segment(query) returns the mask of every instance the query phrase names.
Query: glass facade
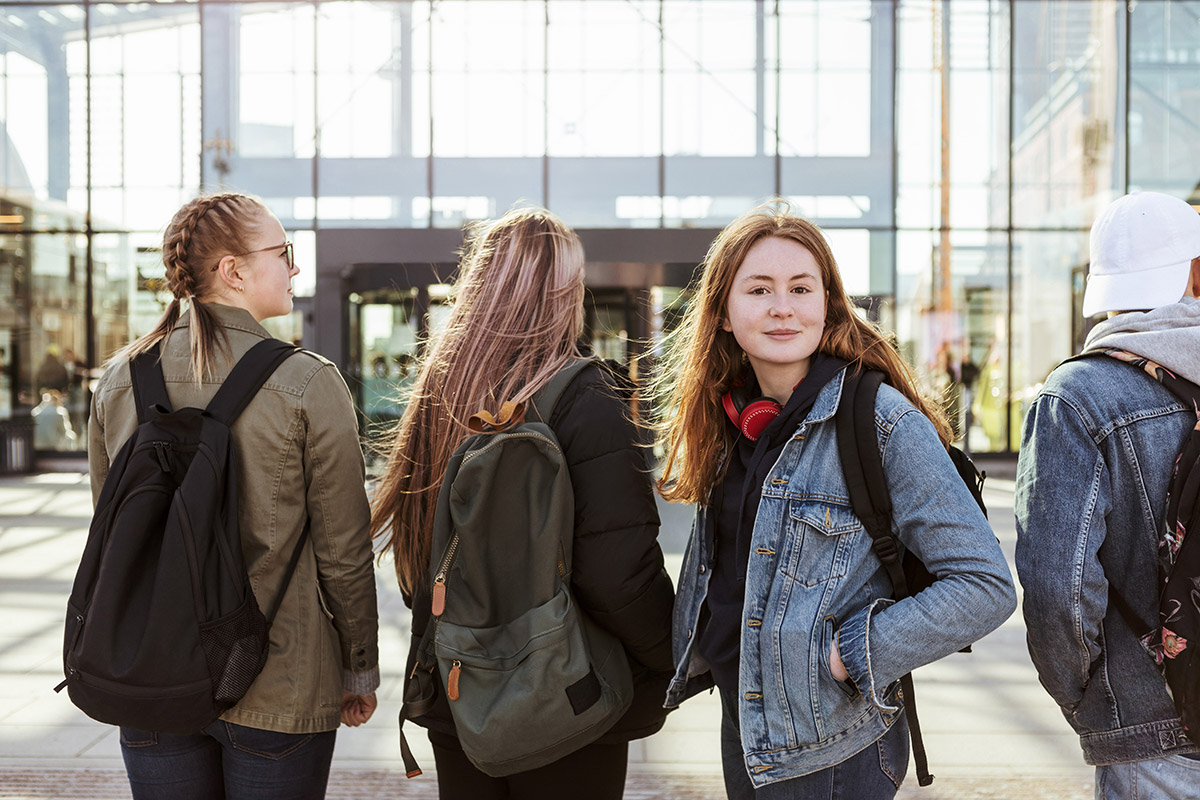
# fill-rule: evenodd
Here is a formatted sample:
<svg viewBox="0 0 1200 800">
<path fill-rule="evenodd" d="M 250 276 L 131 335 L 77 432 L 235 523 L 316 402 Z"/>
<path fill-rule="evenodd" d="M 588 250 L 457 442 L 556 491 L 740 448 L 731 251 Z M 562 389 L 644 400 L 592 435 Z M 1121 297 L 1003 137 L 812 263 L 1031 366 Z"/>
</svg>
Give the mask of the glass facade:
<svg viewBox="0 0 1200 800">
<path fill-rule="evenodd" d="M 420 335 L 433 328 L 432 280 L 373 290 L 346 288 L 347 265 L 321 258 L 328 232 L 395 233 L 441 242 L 468 221 L 494 216 L 519 203 L 544 204 L 596 241 L 612 242 L 589 321 L 601 347 L 617 356 L 658 335 L 664 296 L 678 309 L 685 279 L 650 277 L 651 268 L 696 264 L 696 249 L 670 250 L 687 232 L 708 235 L 754 204 L 779 194 L 827 229 L 848 284 L 868 314 L 890 327 L 932 391 L 942 393 L 968 447 L 979 452 L 1015 450 L 1024 409 L 1050 369 L 1081 343 L 1087 327 L 1079 317 L 1090 221 L 1101 206 L 1130 189 L 1153 189 L 1200 203 L 1200 135 L 1189 104 L 1200 95 L 1200 0 L 500 0 L 261 2 L 91 2 L 41 5 L 0 0 L 0 426 L 32 422 L 40 452 L 83 448 L 88 385 L 108 355 L 150 326 L 162 310 L 158 237 L 176 207 L 199 192 L 228 188 L 263 196 L 297 244 L 299 296 L 338 290 L 340 338 L 326 353 L 360 381 L 359 399 L 384 419 L 392 414 L 382 380 L 403 379 Z M 280 334 L 323 349 L 300 314 L 276 327 Z M 394 252 L 375 262 L 452 262 L 452 246 L 443 260 Z M 633 231 L 653 237 L 622 256 Z"/>
</svg>

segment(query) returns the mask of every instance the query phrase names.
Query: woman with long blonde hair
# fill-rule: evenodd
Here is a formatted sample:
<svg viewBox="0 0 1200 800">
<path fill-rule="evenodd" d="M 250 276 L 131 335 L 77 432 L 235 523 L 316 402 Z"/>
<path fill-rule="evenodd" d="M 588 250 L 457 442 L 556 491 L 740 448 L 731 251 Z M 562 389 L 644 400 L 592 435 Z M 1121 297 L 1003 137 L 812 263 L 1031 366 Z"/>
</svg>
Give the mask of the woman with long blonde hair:
<svg viewBox="0 0 1200 800">
<path fill-rule="evenodd" d="M 674 633 L 677 664 L 666 704 L 672 707 L 715 682 L 723 707 L 721 740 L 726 786 L 730 798 L 893 798 L 908 766 L 908 735 L 897 680 L 915 667 L 960 649 L 999 625 L 1016 606 L 1011 577 L 994 536 L 946 453 L 951 430 L 939 408 L 921 398 L 910 370 L 880 330 L 854 313 L 829 246 L 819 228 L 778 202 L 752 210 L 726 227 L 712 244 L 683 322 L 668 343 L 660 390 L 664 462 L 659 487 L 665 499 L 698 505 L 679 585 Z M 893 527 L 904 547 L 916 553 L 936 579 L 930 588 L 898 602 L 862 522 L 854 515 L 842 471 L 833 419 L 847 374 L 876 369 L 885 375 L 875 405 L 876 428 L 894 514 Z"/>
<path fill-rule="evenodd" d="M 400 588 L 413 610 L 413 643 L 407 670 L 410 681 L 415 650 L 431 619 L 430 552 L 435 505 L 451 453 L 469 436 L 468 419 L 483 408 L 498 416 L 503 401 L 527 401 L 581 354 L 579 341 L 584 329 L 584 254 L 578 236 L 550 212 L 537 208 L 515 210 L 471 232 L 454 291 L 454 306 L 446 329 L 429 345 L 403 417 L 390 442 L 389 464 L 373 500 L 372 530 L 393 557 Z M 599 740 L 547 766 L 503 778 L 490 778 L 469 762 L 460 746 L 440 681 L 433 710 L 413 721 L 429 729 L 442 798 L 542 797 L 619 798 L 623 790 L 629 740 L 654 733 L 664 721 L 661 699 L 671 669 L 670 620 L 673 592 L 656 539 L 659 522 L 643 446 L 630 412 L 631 386 L 614 371 L 597 363 L 585 367 L 567 386 L 548 421 L 562 447 L 570 474 L 576 506 L 572 590 L 582 610 L 622 642 L 635 675 L 635 697 L 631 710 Z"/>
</svg>

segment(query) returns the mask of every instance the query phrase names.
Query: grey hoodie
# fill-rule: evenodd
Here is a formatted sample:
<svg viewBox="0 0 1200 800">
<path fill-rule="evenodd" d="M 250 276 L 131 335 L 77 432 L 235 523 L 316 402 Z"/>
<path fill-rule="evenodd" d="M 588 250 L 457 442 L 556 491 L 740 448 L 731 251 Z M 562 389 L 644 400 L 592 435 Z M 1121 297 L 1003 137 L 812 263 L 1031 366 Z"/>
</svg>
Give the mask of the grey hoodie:
<svg viewBox="0 0 1200 800">
<path fill-rule="evenodd" d="M 1200 384 L 1200 300 L 1184 296 L 1179 302 L 1145 312 L 1127 312 L 1108 319 L 1095 326 L 1089 334 L 1083 348 L 1084 352 L 1112 348 L 1122 349 L 1152 360 L 1191 382 Z"/>
</svg>

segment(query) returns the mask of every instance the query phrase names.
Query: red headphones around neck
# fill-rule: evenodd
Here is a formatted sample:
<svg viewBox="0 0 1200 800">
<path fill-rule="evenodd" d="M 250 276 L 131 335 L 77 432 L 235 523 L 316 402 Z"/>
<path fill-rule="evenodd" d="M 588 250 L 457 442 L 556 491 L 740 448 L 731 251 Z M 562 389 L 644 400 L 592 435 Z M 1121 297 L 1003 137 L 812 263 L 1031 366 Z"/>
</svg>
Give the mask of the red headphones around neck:
<svg viewBox="0 0 1200 800">
<path fill-rule="evenodd" d="M 766 396 L 747 401 L 743 384 L 737 383 L 722 397 L 722 404 L 729 418 L 750 441 L 756 441 L 762 433 L 782 411 L 782 406 L 773 399 Z"/>
</svg>

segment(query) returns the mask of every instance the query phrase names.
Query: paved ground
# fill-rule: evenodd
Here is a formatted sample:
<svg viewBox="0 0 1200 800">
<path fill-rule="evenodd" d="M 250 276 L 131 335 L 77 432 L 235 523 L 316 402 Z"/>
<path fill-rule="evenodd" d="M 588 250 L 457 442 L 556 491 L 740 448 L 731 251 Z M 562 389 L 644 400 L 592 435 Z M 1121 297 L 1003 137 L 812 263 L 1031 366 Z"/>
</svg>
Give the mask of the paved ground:
<svg viewBox="0 0 1200 800">
<path fill-rule="evenodd" d="M 82 715 L 52 688 L 61 678 L 62 613 L 85 536 L 91 507 L 86 474 L 58 472 L 20 478 L 0 478 L 0 700 L 0 798 L 51 798 L 101 800 L 128 798 L 115 731 Z M 1083 764 L 1075 738 L 1039 685 L 1025 653 L 1023 624 L 1017 615 L 967 655 L 955 655 L 917 672 L 916 687 L 932 770 L 939 778 L 931 788 L 919 789 L 911 773 L 898 795 L 907 800 L 1090 799 L 1092 770 Z M 384 678 L 378 712 L 366 727 L 340 731 L 329 798 L 436 798 L 434 776 L 405 780 L 398 755 L 395 721 L 400 704 L 401 672 L 406 649 L 408 616 L 386 566 L 379 570 Z M 663 733 L 633 745 L 626 798 L 676 800 L 723 797 L 717 742 L 718 703 L 712 695 L 702 695 L 672 714 Z M 993 477 L 986 490 L 995 529 L 1009 557 L 1012 553 L 1011 482 Z M 662 540 L 671 571 L 677 572 L 688 521 L 686 509 L 665 508 Z M 419 761 L 432 767 L 428 746 L 420 732 L 411 737 Z"/>
</svg>

